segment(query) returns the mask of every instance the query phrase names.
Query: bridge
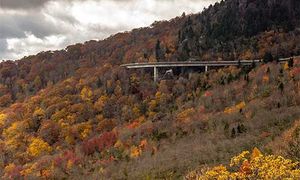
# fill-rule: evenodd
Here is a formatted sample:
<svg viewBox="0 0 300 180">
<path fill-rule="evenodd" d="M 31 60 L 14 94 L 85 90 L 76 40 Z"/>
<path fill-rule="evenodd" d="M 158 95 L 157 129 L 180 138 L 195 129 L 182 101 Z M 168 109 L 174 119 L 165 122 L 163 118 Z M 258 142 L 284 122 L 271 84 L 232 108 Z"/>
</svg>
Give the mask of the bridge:
<svg viewBox="0 0 300 180">
<path fill-rule="evenodd" d="M 186 61 L 166 62 L 148 62 L 136 63 L 124 64 L 120 66 L 129 69 L 136 69 L 149 68 L 153 68 L 154 77 L 154 81 L 157 81 L 158 77 L 158 69 L 160 68 L 187 67 L 204 67 L 206 73 L 209 69 L 209 67 L 218 67 L 239 66 L 249 66 L 253 64 L 251 63 L 255 63 L 255 64 L 263 62 L 263 60 L 262 59 L 252 60 L 247 60 L 227 61 L 201 61 L 194 59 L 193 59 Z M 280 58 L 279 61 L 280 63 L 284 63 L 293 57 L 288 57 L 290 58 Z"/>
</svg>

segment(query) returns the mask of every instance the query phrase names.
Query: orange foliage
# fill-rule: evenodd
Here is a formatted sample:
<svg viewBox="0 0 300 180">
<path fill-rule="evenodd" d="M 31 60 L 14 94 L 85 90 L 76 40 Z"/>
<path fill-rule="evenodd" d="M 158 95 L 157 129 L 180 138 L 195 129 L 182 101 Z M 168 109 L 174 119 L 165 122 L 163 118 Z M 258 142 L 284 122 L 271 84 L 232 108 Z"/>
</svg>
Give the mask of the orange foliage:
<svg viewBox="0 0 300 180">
<path fill-rule="evenodd" d="M 234 106 L 225 108 L 224 113 L 231 114 L 237 112 L 242 109 L 245 108 L 246 104 L 244 101 Z"/>
<path fill-rule="evenodd" d="M 187 123 L 191 121 L 192 119 L 192 115 L 195 113 L 195 109 L 194 108 L 191 108 L 187 109 L 181 112 L 177 115 L 177 121 L 179 121 L 181 123 Z"/>
<path fill-rule="evenodd" d="M 263 81 L 264 83 L 268 83 L 269 81 L 269 77 L 270 76 L 267 75 L 263 76 Z"/>
<path fill-rule="evenodd" d="M 139 117 L 139 118 L 128 125 L 126 127 L 129 129 L 134 129 L 138 127 L 145 121 L 145 117 L 143 116 Z"/>
<path fill-rule="evenodd" d="M 212 92 L 208 91 L 207 90 L 204 94 L 205 97 L 211 97 L 213 95 Z"/>
</svg>

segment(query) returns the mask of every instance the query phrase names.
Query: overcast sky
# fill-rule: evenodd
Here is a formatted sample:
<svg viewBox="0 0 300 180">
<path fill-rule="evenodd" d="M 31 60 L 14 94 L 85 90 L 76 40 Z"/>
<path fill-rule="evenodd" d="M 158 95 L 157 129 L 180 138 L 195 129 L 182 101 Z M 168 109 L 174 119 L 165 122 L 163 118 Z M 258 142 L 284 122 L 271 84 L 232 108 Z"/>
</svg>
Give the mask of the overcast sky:
<svg viewBox="0 0 300 180">
<path fill-rule="evenodd" d="M 0 60 L 14 59 L 19 59 L 25 56 L 35 54 L 41 51 L 63 49 L 68 45 L 93 39 L 99 40 L 121 31 L 126 31 L 140 27 L 148 26 L 156 20 L 167 20 L 180 15 L 184 12 L 189 13 L 197 13 L 218 0 L 0 0 Z"/>
</svg>

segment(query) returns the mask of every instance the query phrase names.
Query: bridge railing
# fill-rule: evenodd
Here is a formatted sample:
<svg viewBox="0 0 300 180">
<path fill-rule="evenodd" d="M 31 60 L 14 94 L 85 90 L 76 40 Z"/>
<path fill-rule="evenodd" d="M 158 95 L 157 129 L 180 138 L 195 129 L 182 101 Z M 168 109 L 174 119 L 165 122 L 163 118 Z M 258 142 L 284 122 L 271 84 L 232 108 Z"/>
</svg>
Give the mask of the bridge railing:
<svg viewBox="0 0 300 180">
<path fill-rule="evenodd" d="M 225 66 L 236 65 L 240 64 L 243 65 L 247 65 L 253 63 L 258 63 L 263 62 L 263 59 L 256 59 L 254 60 L 249 60 L 229 61 L 203 61 L 197 60 L 199 61 L 194 60 L 170 62 L 149 62 L 133 63 L 125 64 L 121 65 L 121 67 L 134 68 L 142 68 L 159 67 L 166 67 L 171 66 L 169 67 L 188 66 Z M 294 56 L 296 57 L 281 58 L 280 57 L 279 62 L 283 62 L 287 61 L 291 58 L 299 58 L 300 56 Z"/>
</svg>

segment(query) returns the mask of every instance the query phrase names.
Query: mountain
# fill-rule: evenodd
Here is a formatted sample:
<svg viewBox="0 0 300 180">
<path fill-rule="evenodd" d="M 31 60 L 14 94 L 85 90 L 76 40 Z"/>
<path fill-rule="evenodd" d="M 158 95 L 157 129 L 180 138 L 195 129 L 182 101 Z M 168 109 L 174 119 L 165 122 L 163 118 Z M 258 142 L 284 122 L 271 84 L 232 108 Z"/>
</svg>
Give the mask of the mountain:
<svg viewBox="0 0 300 180">
<path fill-rule="evenodd" d="M 217 3 L 198 14 L 180 16 L 169 21 L 157 22 L 148 27 L 117 34 L 101 41 L 92 41 L 69 46 L 64 50 L 44 52 L 15 61 L 7 61 L 0 63 L 0 174 L 3 179 L 35 179 L 39 178 L 58 179 L 80 179 L 84 178 L 97 179 L 153 179 L 180 178 L 198 166 L 211 166 L 226 162 L 233 156 L 244 150 L 250 150 L 256 147 L 267 153 L 282 155 L 293 160 L 299 160 L 298 135 L 288 136 L 285 134 L 297 134 L 300 115 L 300 59 L 295 57 L 293 62 L 278 65 L 276 61 L 247 68 L 230 67 L 202 73 L 194 73 L 188 79 L 185 75 L 156 83 L 152 81 L 151 73 L 144 71 L 128 71 L 120 67 L 121 63 L 152 61 L 185 61 L 194 56 L 202 60 L 222 60 L 263 58 L 266 54 L 275 58 L 300 54 L 299 9 L 299 2 L 295 0 L 284 1 L 274 0 L 228 0 Z M 289 142 L 284 149 L 280 148 L 280 142 L 288 137 Z"/>
<path fill-rule="evenodd" d="M 299 53 L 299 46 L 295 47 L 275 47 L 281 43 L 288 43 L 289 39 L 278 39 L 283 34 L 290 33 L 296 36 L 300 33 L 298 28 L 294 33 L 295 28 L 299 27 L 300 11 L 299 12 L 300 5 L 299 1 L 293 0 L 286 1 L 278 0 L 264 0 L 260 1 L 244 0 L 230 0 L 226 1 L 222 1 L 213 6 L 211 6 L 202 13 L 189 17 L 184 26 L 180 31 L 178 36 L 180 49 L 182 60 L 192 56 L 202 57 L 202 58 L 208 59 L 221 57 L 223 59 L 246 58 L 258 58 L 263 56 L 262 47 L 261 47 L 264 42 L 265 31 L 275 30 L 276 35 L 275 45 L 270 44 L 267 50 L 272 52 L 275 56 L 290 56 L 291 53 Z"/>
</svg>

